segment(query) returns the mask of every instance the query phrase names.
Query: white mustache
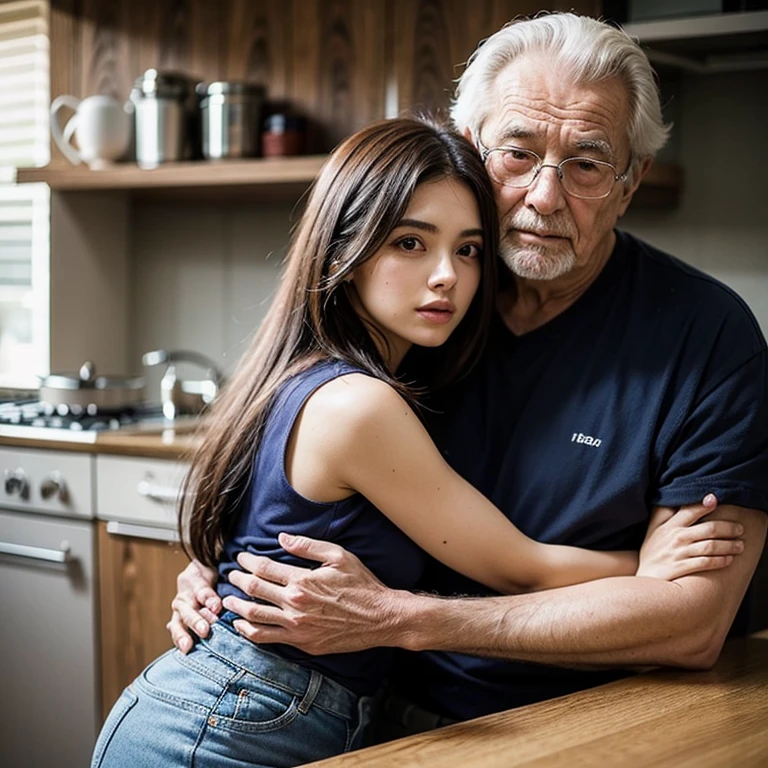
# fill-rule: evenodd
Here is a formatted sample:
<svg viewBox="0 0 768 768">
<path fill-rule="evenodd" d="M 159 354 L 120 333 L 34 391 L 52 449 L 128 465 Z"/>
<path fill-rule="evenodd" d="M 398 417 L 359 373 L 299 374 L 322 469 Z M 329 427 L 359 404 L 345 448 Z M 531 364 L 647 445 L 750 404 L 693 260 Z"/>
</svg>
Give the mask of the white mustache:
<svg viewBox="0 0 768 768">
<path fill-rule="evenodd" d="M 514 229 L 567 238 L 574 237 L 574 228 L 567 219 L 555 215 L 548 217 L 543 217 L 527 208 L 521 208 L 505 219 L 505 230 Z"/>
</svg>

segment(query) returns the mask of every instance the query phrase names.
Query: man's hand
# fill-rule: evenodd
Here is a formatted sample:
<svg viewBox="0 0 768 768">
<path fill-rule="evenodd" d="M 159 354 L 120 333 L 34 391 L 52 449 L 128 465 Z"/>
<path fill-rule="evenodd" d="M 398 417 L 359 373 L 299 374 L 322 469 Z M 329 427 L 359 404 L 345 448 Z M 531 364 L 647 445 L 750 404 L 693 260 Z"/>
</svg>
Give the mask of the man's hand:
<svg viewBox="0 0 768 768">
<path fill-rule="evenodd" d="M 234 625 L 243 636 L 256 643 L 287 643 L 312 654 L 344 653 L 372 647 L 389 645 L 387 631 L 390 624 L 384 617 L 407 594 L 388 589 L 353 555 L 337 545 L 304 537 L 280 534 L 280 544 L 288 552 L 299 557 L 321 563 L 321 567 L 313 570 L 279 563 L 248 553 L 240 553 L 238 563 L 249 573 L 234 571 L 229 576 L 231 583 L 250 596 L 271 603 L 266 605 L 229 596 L 224 599 L 224 607 L 242 616 Z"/>
<path fill-rule="evenodd" d="M 192 649 L 193 642 L 190 631 L 201 637 L 207 637 L 211 624 L 217 621 L 217 615 L 221 610 L 221 600 L 213 589 L 216 579 L 216 572 L 204 566 L 196 560 L 192 560 L 186 568 L 177 576 L 177 593 L 171 604 L 172 616 L 166 627 L 170 632 L 175 646 L 185 654 Z"/>
</svg>

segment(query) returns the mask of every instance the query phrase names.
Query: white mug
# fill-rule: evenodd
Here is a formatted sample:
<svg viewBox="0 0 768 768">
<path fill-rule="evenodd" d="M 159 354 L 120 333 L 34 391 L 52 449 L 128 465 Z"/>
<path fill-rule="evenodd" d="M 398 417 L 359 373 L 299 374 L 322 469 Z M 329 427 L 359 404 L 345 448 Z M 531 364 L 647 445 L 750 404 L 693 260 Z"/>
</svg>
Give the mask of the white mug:
<svg viewBox="0 0 768 768">
<path fill-rule="evenodd" d="M 109 96 L 96 95 L 80 100 L 72 96 L 63 95 L 56 98 L 51 105 L 51 132 L 54 140 L 66 158 L 75 165 L 84 162 L 92 168 L 99 168 L 123 157 L 130 148 L 132 133 L 132 105 L 121 103 Z M 69 120 L 62 131 L 58 119 L 58 112 L 65 106 L 76 112 Z M 70 143 L 74 134 L 77 144 L 77 149 Z"/>
</svg>

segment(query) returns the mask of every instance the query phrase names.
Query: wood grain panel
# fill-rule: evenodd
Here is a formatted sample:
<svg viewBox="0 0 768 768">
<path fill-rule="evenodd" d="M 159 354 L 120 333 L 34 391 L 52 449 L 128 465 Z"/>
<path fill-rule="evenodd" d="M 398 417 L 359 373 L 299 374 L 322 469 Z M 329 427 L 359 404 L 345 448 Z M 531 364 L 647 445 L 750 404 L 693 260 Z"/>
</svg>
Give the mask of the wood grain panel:
<svg viewBox="0 0 768 768">
<path fill-rule="evenodd" d="M 200 79 L 215 80 L 220 78 L 220 14 L 216 4 L 198 0 L 129 0 L 131 9 L 123 31 L 130 39 L 130 67 L 133 79 L 149 68 L 155 68 L 184 73 Z"/>
<path fill-rule="evenodd" d="M 316 121 L 318 129 L 310 141 L 309 152 L 324 151 L 367 123 L 385 116 L 385 53 L 387 6 L 386 0 L 371 0 L 363 3 L 352 0 L 302 0 L 294 5 L 293 33 L 293 79 L 290 94 L 295 103 Z"/>
<path fill-rule="evenodd" d="M 523 0 L 479 0 L 469 3 L 464 0 L 395 0 L 394 42 L 399 111 L 425 111 L 446 115 L 455 82 L 463 70 L 464 64 L 480 41 L 492 34 L 517 15 L 534 13 L 547 7 L 546 3 Z"/>
<path fill-rule="evenodd" d="M 221 35 L 221 59 L 222 79 L 247 81 L 262 84 L 267 90 L 267 97 L 271 100 L 284 100 L 289 94 L 289 83 L 292 77 L 291 45 L 292 33 L 293 3 L 289 0 L 229 0 L 219 5 L 222 14 Z"/>
<path fill-rule="evenodd" d="M 61 94 L 80 95 L 75 92 L 76 68 L 75 55 L 76 47 L 76 36 L 79 32 L 74 10 L 75 0 L 52 0 L 51 4 L 49 25 L 50 47 L 50 82 L 51 100 Z M 71 166 L 51 138 L 51 166 Z"/>
<path fill-rule="evenodd" d="M 109 95 L 122 101 L 128 97 L 134 76 L 130 68 L 129 38 L 125 33 L 126 24 L 132 11 L 127 1 L 105 3 L 98 0 L 82 0 L 79 21 L 79 44 L 77 48 L 79 63 L 76 87 L 79 95 L 85 96 L 97 94 Z"/>
<path fill-rule="evenodd" d="M 189 562 L 178 547 L 164 542 L 110 536 L 106 531 L 106 523 L 99 521 L 98 526 L 101 626 L 102 710 L 105 717 L 125 686 L 152 660 L 170 647 L 172 643 L 165 626 L 170 616 L 170 602 L 176 591 L 176 576 Z"/>
<path fill-rule="evenodd" d="M 53 0 L 51 18 L 52 60 L 52 96 L 67 92 L 79 96 L 102 92 L 125 99 L 135 78 L 150 67 L 179 71 L 210 82 L 217 79 L 249 80 L 266 85 L 269 100 L 287 101 L 311 119 L 309 153 L 326 151 L 346 136 L 373 120 L 411 110 L 440 111 L 448 106 L 455 81 L 476 44 L 516 16 L 563 5 L 559 0 L 541 3 L 534 0 L 244 0 L 114 0 Z M 569 0 L 567 6 L 583 12 L 600 10 L 598 0 Z M 53 149 L 54 165 L 62 161 Z"/>
<path fill-rule="evenodd" d="M 553 10 L 562 11 L 572 11 L 579 14 L 597 17 L 601 16 L 603 11 L 603 4 L 602 0 L 555 0 L 550 6 Z"/>
</svg>

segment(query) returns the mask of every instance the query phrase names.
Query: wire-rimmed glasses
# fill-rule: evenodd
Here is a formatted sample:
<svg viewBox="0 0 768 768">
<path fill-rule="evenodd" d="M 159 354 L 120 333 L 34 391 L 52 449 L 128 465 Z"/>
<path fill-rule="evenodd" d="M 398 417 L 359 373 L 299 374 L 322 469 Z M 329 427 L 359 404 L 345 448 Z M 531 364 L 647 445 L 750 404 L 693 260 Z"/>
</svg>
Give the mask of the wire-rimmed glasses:
<svg viewBox="0 0 768 768">
<path fill-rule="evenodd" d="M 547 167 L 555 169 L 563 189 L 567 194 L 584 199 L 603 199 L 611 193 L 615 182 L 625 182 L 629 174 L 629 166 L 623 174 L 618 174 L 615 166 L 608 162 L 586 157 L 572 157 L 564 159 L 557 165 L 544 163 L 542 158 L 533 151 L 511 146 L 503 146 L 487 149 L 478 138 L 476 142 L 483 161 L 492 179 L 501 185 L 516 188 L 525 188 L 534 182 L 542 169 Z"/>
</svg>

